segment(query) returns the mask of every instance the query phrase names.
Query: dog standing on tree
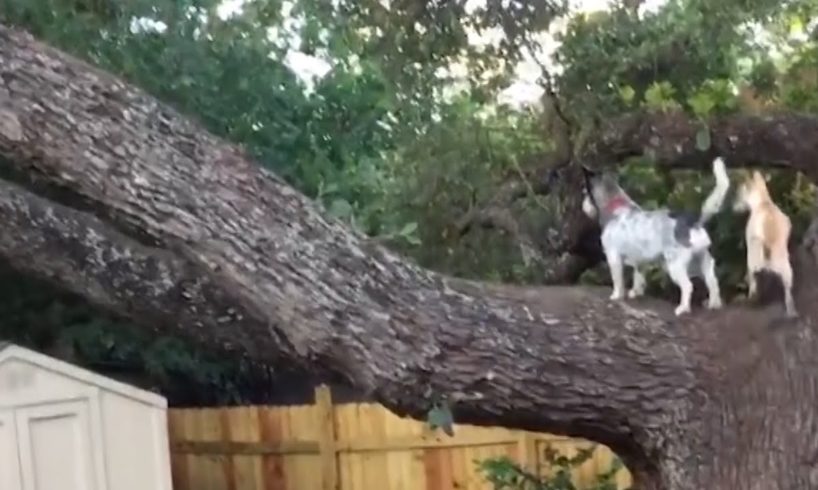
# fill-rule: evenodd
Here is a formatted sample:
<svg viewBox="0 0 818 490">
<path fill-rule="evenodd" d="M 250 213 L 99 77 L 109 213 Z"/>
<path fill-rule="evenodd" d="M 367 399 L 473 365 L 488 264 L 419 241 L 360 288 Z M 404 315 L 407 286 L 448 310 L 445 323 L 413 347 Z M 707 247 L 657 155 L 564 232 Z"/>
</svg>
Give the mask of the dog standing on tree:
<svg viewBox="0 0 818 490">
<path fill-rule="evenodd" d="M 791 220 L 772 200 L 767 187 L 765 179 L 759 171 L 753 171 L 740 185 L 733 207 L 735 211 L 749 211 L 750 213 L 745 230 L 745 235 L 747 250 L 747 271 L 748 295 L 751 299 L 757 295 L 756 273 L 766 268 L 779 276 L 783 284 L 786 315 L 790 317 L 796 317 L 797 313 L 792 295 L 793 273 L 789 257 L 788 245 L 792 227 Z"/>
<path fill-rule="evenodd" d="M 715 261 L 709 250 L 711 240 L 704 226 L 707 221 L 720 210 L 730 185 L 724 162 L 720 157 L 712 162 L 716 185 L 705 201 L 699 213 L 678 213 L 666 209 L 644 210 L 629 197 L 619 185 L 615 176 L 609 173 L 600 175 L 587 171 L 585 177 L 586 184 L 583 211 L 590 217 L 598 220 L 602 229 L 601 241 L 613 282 L 612 300 L 621 300 L 625 298 L 624 266 L 633 266 L 633 283 L 627 297 L 634 298 L 643 295 L 646 281 L 640 268 L 646 263 L 662 260 L 669 276 L 680 289 L 680 301 L 674 312 L 677 316 L 690 312 L 690 304 L 693 287 L 690 276 L 700 276 L 704 278 L 709 294 L 708 306 L 711 310 L 722 307 L 719 284 L 715 272 Z"/>
</svg>

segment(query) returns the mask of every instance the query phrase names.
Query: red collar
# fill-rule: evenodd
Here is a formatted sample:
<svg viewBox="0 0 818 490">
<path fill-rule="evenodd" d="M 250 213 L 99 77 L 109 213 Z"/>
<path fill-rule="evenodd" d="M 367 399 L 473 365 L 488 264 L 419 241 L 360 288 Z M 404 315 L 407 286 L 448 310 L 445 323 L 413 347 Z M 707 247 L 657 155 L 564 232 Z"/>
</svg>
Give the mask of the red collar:
<svg viewBox="0 0 818 490">
<path fill-rule="evenodd" d="M 630 202 L 627 198 L 621 195 L 619 195 L 609 200 L 604 209 L 607 214 L 613 214 L 617 209 L 622 207 L 629 206 Z"/>
</svg>

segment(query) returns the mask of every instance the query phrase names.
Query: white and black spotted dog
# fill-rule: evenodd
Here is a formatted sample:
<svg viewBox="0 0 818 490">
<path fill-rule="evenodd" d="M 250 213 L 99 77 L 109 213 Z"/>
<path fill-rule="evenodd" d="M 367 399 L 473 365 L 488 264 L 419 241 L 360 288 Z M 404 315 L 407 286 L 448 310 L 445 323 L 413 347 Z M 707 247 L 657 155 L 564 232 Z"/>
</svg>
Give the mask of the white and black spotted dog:
<svg viewBox="0 0 818 490">
<path fill-rule="evenodd" d="M 619 185 L 616 177 L 609 173 L 597 174 L 585 170 L 586 187 L 582 210 L 590 217 L 598 220 L 602 228 L 601 241 L 613 281 L 612 300 L 624 300 L 624 265 L 633 267 L 633 284 L 627 296 L 633 298 L 644 295 L 645 279 L 639 268 L 650 262 L 662 260 L 669 276 L 680 289 L 680 301 L 674 312 L 677 316 L 690 312 L 690 304 L 693 287 L 691 277 L 703 277 L 709 293 L 708 306 L 711 310 L 722 307 L 719 284 L 715 272 L 715 261 L 709 250 L 711 240 L 704 226 L 707 221 L 720 210 L 729 188 L 729 180 L 723 159 L 717 157 L 713 162 L 713 171 L 716 181 L 715 187 L 702 206 L 700 213 L 678 213 L 667 209 L 645 210 L 633 201 Z"/>
</svg>

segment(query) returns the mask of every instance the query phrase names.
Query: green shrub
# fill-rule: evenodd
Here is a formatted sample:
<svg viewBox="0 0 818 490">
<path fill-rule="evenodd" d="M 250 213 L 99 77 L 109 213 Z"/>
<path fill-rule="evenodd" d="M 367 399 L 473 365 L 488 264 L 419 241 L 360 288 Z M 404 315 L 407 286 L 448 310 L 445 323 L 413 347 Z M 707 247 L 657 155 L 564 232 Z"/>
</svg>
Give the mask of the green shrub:
<svg viewBox="0 0 818 490">
<path fill-rule="evenodd" d="M 571 472 L 583 464 L 591 458 L 597 446 L 593 445 L 585 449 L 580 450 L 576 455 L 570 458 L 560 454 L 549 446 L 544 452 L 545 461 L 554 471 L 550 477 L 542 477 L 526 469 L 522 468 L 508 457 L 494 458 L 478 462 L 479 467 L 494 490 L 581 490 L 572 481 Z M 617 488 L 615 476 L 623 467 L 623 463 L 616 457 L 608 470 L 597 475 L 595 480 L 591 486 L 583 486 L 582 490 L 626 490 Z"/>
</svg>

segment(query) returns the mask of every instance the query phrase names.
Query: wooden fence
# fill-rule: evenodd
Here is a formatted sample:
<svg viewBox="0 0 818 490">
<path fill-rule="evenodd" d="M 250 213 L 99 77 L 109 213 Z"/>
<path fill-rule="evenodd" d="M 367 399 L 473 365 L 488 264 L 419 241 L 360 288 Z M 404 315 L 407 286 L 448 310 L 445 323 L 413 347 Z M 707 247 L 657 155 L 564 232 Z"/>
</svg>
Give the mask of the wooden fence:
<svg viewBox="0 0 818 490">
<path fill-rule="evenodd" d="M 498 456 L 509 456 L 532 471 L 546 475 L 549 470 L 542 460 L 542 454 L 548 445 L 568 456 L 590 443 L 550 435 L 503 429 L 456 425 L 454 438 L 430 431 L 425 423 L 397 417 L 378 404 L 333 404 L 327 387 L 316 389 L 316 404 L 288 407 L 253 407 L 198 409 L 174 409 L 169 411 L 169 422 L 174 490 L 456 490 L 491 489 L 475 462 Z M 608 448 L 600 445 L 591 459 L 572 473 L 575 482 L 581 489 L 594 481 L 596 475 L 610 468 L 614 456 Z M 630 474 L 624 468 L 616 475 L 619 488 L 630 487 Z"/>
</svg>

